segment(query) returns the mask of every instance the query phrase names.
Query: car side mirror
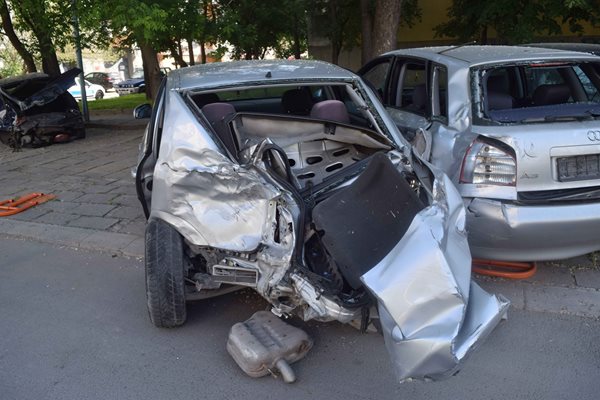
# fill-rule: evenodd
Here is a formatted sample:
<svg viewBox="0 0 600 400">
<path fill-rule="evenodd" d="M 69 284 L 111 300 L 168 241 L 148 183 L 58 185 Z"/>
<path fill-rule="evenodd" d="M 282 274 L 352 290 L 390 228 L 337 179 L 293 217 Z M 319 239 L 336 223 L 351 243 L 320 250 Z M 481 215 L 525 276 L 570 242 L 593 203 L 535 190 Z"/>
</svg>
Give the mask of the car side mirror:
<svg viewBox="0 0 600 400">
<path fill-rule="evenodd" d="M 135 119 L 143 119 L 150 118 L 152 113 L 152 107 L 150 104 L 146 103 L 136 106 L 133 111 L 133 115 Z"/>
</svg>

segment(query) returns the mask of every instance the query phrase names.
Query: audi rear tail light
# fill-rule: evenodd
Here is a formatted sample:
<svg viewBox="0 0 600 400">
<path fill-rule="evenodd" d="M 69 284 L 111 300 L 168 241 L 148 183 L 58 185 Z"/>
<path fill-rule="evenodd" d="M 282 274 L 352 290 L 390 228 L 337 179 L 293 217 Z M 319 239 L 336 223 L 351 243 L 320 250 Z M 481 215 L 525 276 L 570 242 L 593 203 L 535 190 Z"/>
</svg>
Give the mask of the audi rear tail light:
<svg viewBox="0 0 600 400">
<path fill-rule="evenodd" d="M 514 154 L 507 146 L 502 143 L 495 143 L 489 139 L 477 138 L 471 145 L 467 151 L 462 164 L 460 179 L 461 183 L 483 184 L 509 186 L 515 186 L 516 182 L 516 162 Z"/>
</svg>

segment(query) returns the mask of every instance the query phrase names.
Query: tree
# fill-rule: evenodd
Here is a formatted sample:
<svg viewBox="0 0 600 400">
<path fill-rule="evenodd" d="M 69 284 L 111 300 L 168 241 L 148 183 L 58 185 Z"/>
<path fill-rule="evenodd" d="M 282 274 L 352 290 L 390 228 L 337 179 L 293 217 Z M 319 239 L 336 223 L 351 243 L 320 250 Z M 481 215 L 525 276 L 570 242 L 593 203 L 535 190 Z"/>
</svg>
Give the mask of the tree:
<svg viewBox="0 0 600 400">
<path fill-rule="evenodd" d="M 28 50 L 24 44 L 20 39 L 14 29 L 9 9 L 6 0 L 0 0 L 0 17 L 2 21 L 2 28 L 12 45 L 22 59 L 28 73 L 29 72 L 37 72 L 37 70 L 32 53 Z"/>
<path fill-rule="evenodd" d="M 417 20 L 421 18 L 421 10 L 418 4 L 418 0 L 360 0 L 361 26 L 361 60 L 363 64 L 375 56 L 396 49 L 397 47 L 398 30 L 402 25 L 411 26 Z"/>
<path fill-rule="evenodd" d="M 497 36 L 496 42 L 503 44 L 517 44 L 531 41 L 537 33 L 550 35 L 562 33 L 562 24 L 566 24 L 571 32 L 580 32 L 584 29 L 579 22 L 584 21 L 597 23 L 599 14 L 597 0 L 501 0 L 486 2 L 475 0 L 453 0 L 452 4 L 448 9 L 449 20 L 435 28 L 436 36 L 446 36 L 456 38 L 460 41 L 476 40 L 481 44 L 487 44 L 489 40 L 489 30 L 493 29 Z"/>
</svg>

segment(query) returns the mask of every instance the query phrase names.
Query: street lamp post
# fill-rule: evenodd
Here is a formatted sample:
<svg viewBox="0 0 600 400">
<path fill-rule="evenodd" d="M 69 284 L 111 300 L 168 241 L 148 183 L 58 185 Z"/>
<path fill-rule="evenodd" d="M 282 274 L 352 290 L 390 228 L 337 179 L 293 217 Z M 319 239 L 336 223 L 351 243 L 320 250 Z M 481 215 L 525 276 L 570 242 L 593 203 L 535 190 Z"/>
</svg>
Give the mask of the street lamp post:
<svg viewBox="0 0 600 400">
<path fill-rule="evenodd" d="M 89 123 L 89 114 L 85 84 L 83 63 L 81 47 L 81 43 L 79 29 L 79 25 L 77 7 L 77 0 L 72 0 L 72 22 L 75 42 L 78 67 L 81 71 L 80 76 L 80 89 L 84 120 Z"/>
</svg>

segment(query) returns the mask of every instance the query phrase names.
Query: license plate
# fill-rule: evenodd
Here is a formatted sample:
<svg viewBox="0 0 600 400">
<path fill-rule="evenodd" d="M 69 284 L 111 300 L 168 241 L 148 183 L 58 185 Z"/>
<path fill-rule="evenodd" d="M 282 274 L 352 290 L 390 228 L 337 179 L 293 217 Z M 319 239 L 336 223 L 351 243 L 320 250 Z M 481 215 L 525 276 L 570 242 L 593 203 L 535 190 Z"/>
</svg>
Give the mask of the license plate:
<svg viewBox="0 0 600 400">
<path fill-rule="evenodd" d="M 589 155 L 585 155 L 557 158 L 558 180 L 562 182 L 596 179 L 600 178 L 600 154 L 593 154 Z"/>
</svg>

